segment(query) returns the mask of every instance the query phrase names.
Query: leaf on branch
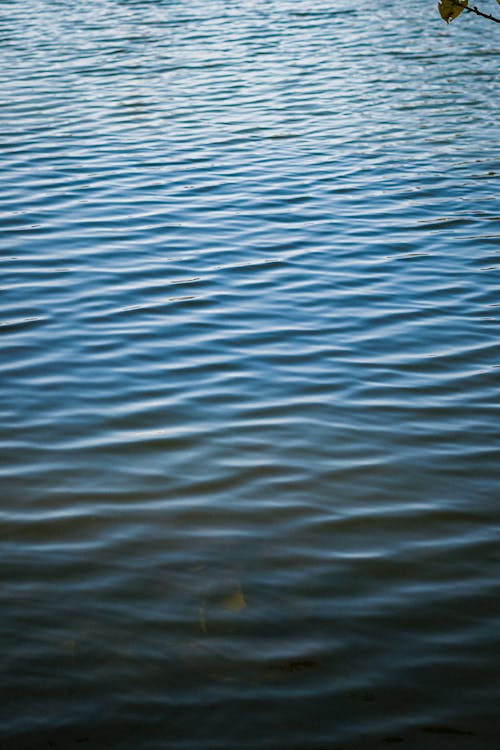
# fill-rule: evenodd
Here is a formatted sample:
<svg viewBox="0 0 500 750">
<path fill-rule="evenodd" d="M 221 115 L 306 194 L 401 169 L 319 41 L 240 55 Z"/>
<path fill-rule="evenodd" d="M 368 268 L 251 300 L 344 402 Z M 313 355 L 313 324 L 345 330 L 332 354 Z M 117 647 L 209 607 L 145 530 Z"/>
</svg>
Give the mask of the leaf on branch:
<svg viewBox="0 0 500 750">
<path fill-rule="evenodd" d="M 460 14 L 468 4 L 468 0 L 440 0 L 438 4 L 438 9 L 441 16 L 448 24 L 460 15 Z M 496 1 L 500 3 L 500 0 Z"/>
</svg>

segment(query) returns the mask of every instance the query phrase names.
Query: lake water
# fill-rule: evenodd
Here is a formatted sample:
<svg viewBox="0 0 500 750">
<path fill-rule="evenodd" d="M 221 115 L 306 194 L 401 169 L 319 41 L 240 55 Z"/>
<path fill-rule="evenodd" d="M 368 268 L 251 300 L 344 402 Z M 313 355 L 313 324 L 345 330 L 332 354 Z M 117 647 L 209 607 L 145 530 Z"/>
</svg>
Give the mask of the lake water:
<svg viewBox="0 0 500 750">
<path fill-rule="evenodd" d="M 1 750 L 369 750 L 397 746 L 419 750 L 492 750 L 500 746 L 500 352 L 499 27 L 466 14 L 447 28 L 433 3 L 284 0 L 157 0 L 19 0 L 2 3 L 0 19 L 0 263 Z"/>
</svg>

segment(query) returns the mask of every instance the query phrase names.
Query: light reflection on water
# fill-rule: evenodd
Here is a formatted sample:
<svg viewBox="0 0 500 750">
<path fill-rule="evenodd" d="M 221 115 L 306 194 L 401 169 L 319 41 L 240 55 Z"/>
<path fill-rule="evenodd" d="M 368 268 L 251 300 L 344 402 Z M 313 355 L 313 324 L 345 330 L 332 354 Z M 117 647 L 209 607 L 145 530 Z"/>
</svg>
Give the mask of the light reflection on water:
<svg viewBox="0 0 500 750">
<path fill-rule="evenodd" d="M 20 0 L 0 18 L 1 133 L 0 402 L 2 557 L 2 741 L 8 748 L 258 748 L 302 750 L 345 748 L 496 748 L 498 744 L 498 366 L 498 153 L 493 124 L 498 120 L 497 37 L 488 23 L 467 17 L 446 28 L 431 8 L 421 19 L 400 0 L 383 7 L 273 2 L 182 3 L 109 1 L 88 5 Z"/>
</svg>

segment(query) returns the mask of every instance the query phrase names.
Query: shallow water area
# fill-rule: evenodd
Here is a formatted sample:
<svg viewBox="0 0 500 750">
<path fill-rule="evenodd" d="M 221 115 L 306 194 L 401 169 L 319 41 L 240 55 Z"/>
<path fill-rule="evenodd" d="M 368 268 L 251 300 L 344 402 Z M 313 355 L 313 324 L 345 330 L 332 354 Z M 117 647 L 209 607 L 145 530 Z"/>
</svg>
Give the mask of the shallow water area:
<svg viewBox="0 0 500 750">
<path fill-rule="evenodd" d="M 495 750 L 500 743 L 499 342 L 500 205 L 498 31 L 494 24 L 465 14 L 447 27 L 431 5 L 419 14 L 403 0 L 379 4 L 293 0 L 180 2 L 136 0 L 19 0 L 0 9 L 0 587 L 2 660 L 0 746 L 11 749 L 232 750 L 375 750 L 393 745 L 412 750 Z"/>
</svg>

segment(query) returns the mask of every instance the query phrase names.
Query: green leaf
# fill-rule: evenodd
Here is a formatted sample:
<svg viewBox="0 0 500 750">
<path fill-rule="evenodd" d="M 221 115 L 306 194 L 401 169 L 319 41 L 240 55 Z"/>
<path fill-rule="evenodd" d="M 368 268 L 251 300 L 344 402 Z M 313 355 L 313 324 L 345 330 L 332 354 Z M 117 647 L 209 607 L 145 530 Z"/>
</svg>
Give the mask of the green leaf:
<svg viewBox="0 0 500 750">
<path fill-rule="evenodd" d="M 468 0 L 440 0 L 438 4 L 438 9 L 441 16 L 447 23 L 449 23 L 459 16 L 468 4 Z M 496 1 L 500 3 L 500 0 Z"/>
<path fill-rule="evenodd" d="M 225 609 L 234 612 L 238 612 L 245 608 L 246 604 L 244 597 L 243 592 L 239 583 L 235 583 L 234 587 L 220 602 L 220 606 Z"/>
</svg>

